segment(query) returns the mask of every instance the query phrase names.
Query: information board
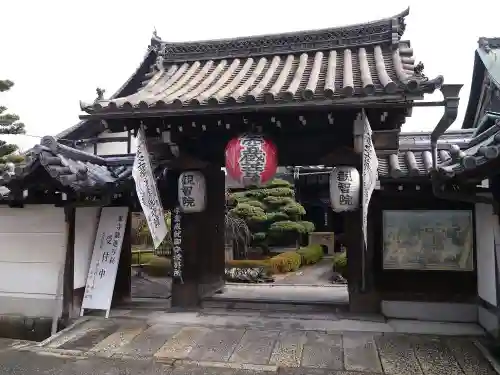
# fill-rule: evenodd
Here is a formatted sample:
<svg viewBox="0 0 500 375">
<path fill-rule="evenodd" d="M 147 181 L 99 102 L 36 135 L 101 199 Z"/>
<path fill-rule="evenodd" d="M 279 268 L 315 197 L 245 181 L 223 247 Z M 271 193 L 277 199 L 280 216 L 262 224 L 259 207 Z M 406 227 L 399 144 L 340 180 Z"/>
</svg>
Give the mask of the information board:
<svg viewBox="0 0 500 375">
<path fill-rule="evenodd" d="M 84 296 L 82 304 L 81 315 L 83 316 L 85 310 L 105 310 L 108 318 L 116 279 L 117 272 L 126 225 L 128 211 L 128 207 L 104 207 L 101 212 L 90 265 L 86 283 Z"/>
</svg>

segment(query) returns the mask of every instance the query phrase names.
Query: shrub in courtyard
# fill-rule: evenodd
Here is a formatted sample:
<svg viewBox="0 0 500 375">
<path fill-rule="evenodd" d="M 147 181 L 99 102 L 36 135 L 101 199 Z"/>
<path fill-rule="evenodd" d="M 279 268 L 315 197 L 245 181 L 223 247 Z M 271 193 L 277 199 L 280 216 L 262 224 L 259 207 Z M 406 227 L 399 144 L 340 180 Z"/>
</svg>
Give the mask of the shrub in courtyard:
<svg viewBox="0 0 500 375">
<path fill-rule="evenodd" d="M 346 251 L 345 251 L 335 255 L 333 259 L 333 271 L 338 273 L 342 275 L 342 276 L 346 278 L 347 276 L 347 256 Z"/>
<path fill-rule="evenodd" d="M 171 273 L 172 267 L 170 259 L 162 256 L 156 256 L 151 258 L 149 262 L 143 266 L 143 269 L 146 274 L 153 277 L 168 277 Z"/>
<path fill-rule="evenodd" d="M 274 274 L 275 273 L 283 273 L 295 271 L 299 269 L 301 265 L 301 255 L 295 251 L 288 251 L 290 252 L 285 252 L 278 255 L 274 257 L 270 258 L 270 266 Z"/>
<path fill-rule="evenodd" d="M 300 235 L 314 231 L 314 224 L 300 219 L 306 212 L 303 206 L 296 202 L 294 198 L 295 194 L 293 186 L 290 182 L 280 179 L 275 179 L 260 187 L 250 187 L 245 190 L 231 193 L 228 201 L 233 205 L 231 213 L 245 220 L 252 234 L 252 242 L 254 246 L 259 246 L 266 250 L 269 245 L 288 245 L 297 241 Z"/>
<path fill-rule="evenodd" d="M 322 249 L 320 245 L 310 245 L 310 246 L 302 248 L 300 248 L 297 252 L 299 253 L 301 257 L 301 261 L 302 265 L 309 265 L 314 264 L 318 262 L 322 259 L 324 254 Z"/>
</svg>

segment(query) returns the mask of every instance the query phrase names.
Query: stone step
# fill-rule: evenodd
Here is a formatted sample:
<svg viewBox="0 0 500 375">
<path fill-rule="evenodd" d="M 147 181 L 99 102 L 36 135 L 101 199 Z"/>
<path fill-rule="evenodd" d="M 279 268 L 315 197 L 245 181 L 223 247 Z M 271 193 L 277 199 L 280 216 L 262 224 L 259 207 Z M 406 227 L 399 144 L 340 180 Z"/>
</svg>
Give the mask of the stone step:
<svg viewBox="0 0 500 375">
<path fill-rule="evenodd" d="M 275 301 L 267 300 L 245 299 L 240 299 L 224 298 L 219 295 L 218 296 L 206 298 L 202 301 L 202 309 L 216 309 L 232 311 L 237 310 L 243 311 L 247 310 L 265 312 L 287 312 L 311 314 L 320 313 L 330 313 L 334 314 L 348 311 L 349 307 L 347 304 L 337 303 L 339 304 L 327 303 L 318 303 L 298 301 Z"/>
<path fill-rule="evenodd" d="M 164 311 L 168 310 L 171 306 L 171 302 L 170 298 L 166 299 L 152 298 L 134 298 L 133 300 L 117 305 L 115 309 L 126 310 L 151 310 Z"/>
</svg>

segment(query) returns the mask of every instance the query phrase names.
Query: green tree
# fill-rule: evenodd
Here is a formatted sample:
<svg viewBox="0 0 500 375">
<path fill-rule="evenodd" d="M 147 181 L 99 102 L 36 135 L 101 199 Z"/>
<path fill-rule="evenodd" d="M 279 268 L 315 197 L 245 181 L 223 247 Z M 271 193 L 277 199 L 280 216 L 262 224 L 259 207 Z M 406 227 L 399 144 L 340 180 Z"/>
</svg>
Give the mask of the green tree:
<svg viewBox="0 0 500 375">
<path fill-rule="evenodd" d="M 269 245 L 288 245 L 294 242 L 298 245 L 298 241 L 301 235 L 314 231 L 314 223 L 307 221 L 303 221 L 302 217 L 306 212 L 303 206 L 296 202 L 294 189 L 292 184 L 287 181 L 280 179 L 275 179 L 261 187 L 250 187 L 242 191 L 234 192 L 230 195 L 230 201 L 233 207 L 230 211 L 230 213 L 243 219 L 247 224 L 252 234 L 252 241 L 254 245 L 262 247 L 266 253 Z"/>
<path fill-rule="evenodd" d="M 15 114 L 11 114 L 5 113 L 7 109 L 6 107 L 0 105 L 0 135 L 8 135 L 25 134 L 25 125 L 19 121 L 19 116 Z M 2 140 L 0 140 L 0 171 L 5 169 L 8 163 L 20 163 L 24 158 L 20 155 L 13 154 L 18 150 L 18 146 Z M 5 92 L 9 90 L 13 87 L 14 83 L 9 80 L 0 80 L 0 92 Z"/>
</svg>

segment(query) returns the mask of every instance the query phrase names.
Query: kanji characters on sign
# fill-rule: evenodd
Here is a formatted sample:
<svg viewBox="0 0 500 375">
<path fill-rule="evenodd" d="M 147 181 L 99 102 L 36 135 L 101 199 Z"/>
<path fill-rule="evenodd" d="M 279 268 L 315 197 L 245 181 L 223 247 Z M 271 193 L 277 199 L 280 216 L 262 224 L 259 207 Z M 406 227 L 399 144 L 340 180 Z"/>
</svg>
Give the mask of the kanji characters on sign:
<svg viewBox="0 0 500 375">
<path fill-rule="evenodd" d="M 182 279 L 182 264 L 183 260 L 182 247 L 182 238 L 181 215 L 181 211 L 179 207 L 176 207 L 173 212 L 172 225 L 172 237 L 173 245 L 172 258 L 173 272 L 172 276 L 175 278 Z"/>
</svg>

